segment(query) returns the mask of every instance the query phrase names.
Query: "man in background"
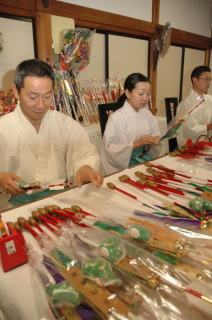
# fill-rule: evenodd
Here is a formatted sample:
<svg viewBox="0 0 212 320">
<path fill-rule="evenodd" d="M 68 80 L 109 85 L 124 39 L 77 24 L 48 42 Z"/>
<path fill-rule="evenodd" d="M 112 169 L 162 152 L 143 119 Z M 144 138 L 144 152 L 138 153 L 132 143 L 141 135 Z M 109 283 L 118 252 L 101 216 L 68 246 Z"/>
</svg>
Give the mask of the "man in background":
<svg viewBox="0 0 212 320">
<path fill-rule="evenodd" d="M 185 119 L 185 123 L 182 125 L 180 133 L 177 137 L 178 147 L 186 144 L 187 139 L 191 139 L 195 142 L 200 135 L 205 135 L 212 136 L 212 96 L 206 94 L 210 86 L 211 80 L 211 69 L 206 66 L 198 66 L 192 71 L 191 76 L 191 80 L 193 87 L 191 90 L 189 95 L 181 101 L 177 108 L 176 119 L 186 114 L 196 106 L 200 103 L 200 105 Z"/>
</svg>

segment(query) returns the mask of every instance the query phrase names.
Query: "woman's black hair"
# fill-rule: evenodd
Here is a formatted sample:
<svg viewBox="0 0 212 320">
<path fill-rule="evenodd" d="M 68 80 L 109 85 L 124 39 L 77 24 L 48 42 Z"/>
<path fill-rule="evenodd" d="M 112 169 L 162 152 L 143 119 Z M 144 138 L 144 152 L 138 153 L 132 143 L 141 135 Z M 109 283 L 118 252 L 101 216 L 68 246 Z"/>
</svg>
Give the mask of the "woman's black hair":
<svg viewBox="0 0 212 320">
<path fill-rule="evenodd" d="M 149 82 L 150 84 L 150 80 L 147 77 L 140 73 L 131 73 L 126 79 L 124 83 L 124 90 L 126 90 L 126 89 L 130 92 L 132 92 L 138 82 Z M 123 106 L 125 101 L 127 98 L 126 94 L 124 92 L 119 98 L 117 102 L 118 107 L 119 106 Z"/>
</svg>

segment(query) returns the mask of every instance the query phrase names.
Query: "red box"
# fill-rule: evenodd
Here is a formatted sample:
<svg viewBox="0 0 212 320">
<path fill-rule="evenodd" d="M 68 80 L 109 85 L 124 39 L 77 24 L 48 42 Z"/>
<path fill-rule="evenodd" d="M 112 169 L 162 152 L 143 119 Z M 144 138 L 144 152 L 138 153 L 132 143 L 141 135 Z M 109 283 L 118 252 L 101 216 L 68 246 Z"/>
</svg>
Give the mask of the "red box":
<svg viewBox="0 0 212 320">
<path fill-rule="evenodd" d="M 0 254 L 2 266 L 4 272 L 8 271 L 18 266 L 27 262 L 28 258 L 24 247 L 18 234 L 15 229 L 14 229 L 7 223 L 10 234 L 0 239 Z"/>
</svg>

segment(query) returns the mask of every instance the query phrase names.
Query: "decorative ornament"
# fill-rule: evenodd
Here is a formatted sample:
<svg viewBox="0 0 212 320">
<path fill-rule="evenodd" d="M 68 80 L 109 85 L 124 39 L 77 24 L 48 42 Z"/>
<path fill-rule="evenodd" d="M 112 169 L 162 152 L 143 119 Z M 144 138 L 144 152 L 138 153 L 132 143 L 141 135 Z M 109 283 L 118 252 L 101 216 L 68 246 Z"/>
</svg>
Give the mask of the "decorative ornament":
<svg viewBox="0 0 212 320">
<path fill-rule="evenodd" d="M 134 239 L 142 242 L 147 243 L 151 240 L 152 240 L 152 234 L 149 230 L 142 226 L 135 224 L 133 224 L 128 231 L 129 235 Z"/>
<path fill-rule="evenodd" d="M 3 35 L 1 31 L 0 33 L 0 53 L 2 53 L 4 46 Z"/>
<path fill-rule="evenodd" d="M 56 284 L 47 286 L 46 288 L 46 292 L 50 298 L 50 300 L 54 305 L 56 307 L 60 307 L 62 303 L 63 307 L 65 305 L 69 306 L 76 307 L 81 303 L 83 298 L 81 294 L 77 291 L 75 287 L 67 281 L 63 281 L 63 282 Z"/>
<path fill-rule="evenodd" d="M 101 244 L 99 248 L 101 255 L 107 258 L 113 263 L 118 264 L 121 260 L 125 258 L 126 254 L 126 253 L 125 249 L 120 239 L 113 237 L 109 237 L 111 238 L 108 238 L 104 241 Z"/>
<path fill-rule="evenodd" d="M 162 27 L 161 31 L 158 27 L 159 34 L 158 38 L 154 41 L 154 46 L 157 50 L 154 66 L 153 70 L 157 69 L 156 68 L 159 55 L 159 54 L 163 57 L 165 56 L 168 51 L 171 41 L 171 26 L 169 22 L 168 22 Z"/>
<path fill-rule="evenodd" d="M 112 269 L 111 265 L 108 261 L 99 259 L 100 260 L 89 260 L 84 263 L 82 267 L 82 276 L 93 281 L 98 285 L 104 287 L 112 285 L 120 285 L 122 281 L 118 278 L 117 278 Z"/>
<path fill-rule="evenodd" d="M 93 35 L 94 35 L 96 30 L 92 31 L 89 29 L 76 27 L 78 28 L 68 30 L 64 30 L 61 32 L 62 38 L 62 42 L 61 47 L 62 47 L 60 64 L 62 71 L 72 70 L 73 72 L 77 72 L 81 71 L 88 65 L 90 61 L 91 47 Z"/>
</svg>

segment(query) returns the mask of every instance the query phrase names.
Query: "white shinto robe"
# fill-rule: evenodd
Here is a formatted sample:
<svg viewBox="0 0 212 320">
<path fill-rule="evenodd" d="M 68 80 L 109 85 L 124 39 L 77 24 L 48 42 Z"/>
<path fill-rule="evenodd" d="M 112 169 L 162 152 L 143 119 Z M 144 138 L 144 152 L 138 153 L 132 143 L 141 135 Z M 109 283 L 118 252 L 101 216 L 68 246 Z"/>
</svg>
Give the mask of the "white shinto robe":
<svg viewBox="0 0 212 320">
<path fill-rule="evenodd" d="M 103 166 L 106 174 L 111 174 L 119 170 L 127 168 L 129 164 L 133 147 L 133 142 L 141 138 L 142 135 L 160 136 L 160 131 L 157 122 L 155 118 L 150 111 L 145 108 L 141 109 L 137 112 L 131 107 L 127 101 L 125 101 L 124 106 L 119 109 L 110 115 L 108 120 L 106 126 L 103 139 L 103 143 L 101 153 Z M 152 147 L 149 152 L 153 158 L 159 156 L 161 146 L 155 146 L 157 147 Z"/>
<path fill-rule="evenodd" d="M 184 123 L 179 130 L 179 135 L 177 136 L 178 148 L 187 143 L 187 139 L 191 139 L 195 142 L 200 135 L 207 135 L 212 136 L 212 130 L 207 131 L 207 124 L 212 122 L 212 95 L 200 95 L 192 89 L 191 90 L 189 95 L 181 101 L 177 108 L 176 118 L 177 120 L 180 116 L 184 116 L 187 113 L 193 108 L 203 99 L 205 99 L 194 112 L 186 118 Z"/>
<path fill-rule="evenodd" d="M 21 177 L 24 181 L 31 182 L 39 181 L 43 185 L 47 185 L 57 180 L 62 179 L 69 181 L 74 181 L 74 177 L 78 170 L 84 165 L 88 165 L 97 171 L 99 166 L 100 158 L 94 146 L 89 142 L 89 138 L 86 132 L 78 123 L 68 116 L 56 111 L 49 110 L 42 120 L 41 126 L 38 134 L 35 129 L 22 112 L 18 105 L 13 113 L 3 116 L 0 120 L 0 172 L 11 172 Z"/>
</svg>

